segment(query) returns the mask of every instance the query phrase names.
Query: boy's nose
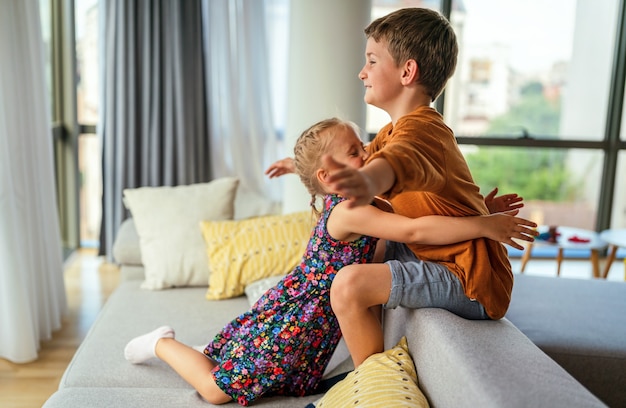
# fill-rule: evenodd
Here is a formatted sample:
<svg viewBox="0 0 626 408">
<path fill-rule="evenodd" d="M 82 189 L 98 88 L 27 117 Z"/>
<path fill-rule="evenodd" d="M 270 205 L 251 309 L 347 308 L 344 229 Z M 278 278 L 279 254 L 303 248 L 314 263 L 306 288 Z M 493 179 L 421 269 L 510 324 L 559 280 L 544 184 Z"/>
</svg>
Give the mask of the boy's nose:
<svg viewBox="0 0 626 408">
<path fill-rule="evenodd" d="M 364 72 L 364 68 L 363 70 L 362 68 L 358 74 L 358 78 L 361 80 L 364 80 L 366 76 Z"/>
</svg>

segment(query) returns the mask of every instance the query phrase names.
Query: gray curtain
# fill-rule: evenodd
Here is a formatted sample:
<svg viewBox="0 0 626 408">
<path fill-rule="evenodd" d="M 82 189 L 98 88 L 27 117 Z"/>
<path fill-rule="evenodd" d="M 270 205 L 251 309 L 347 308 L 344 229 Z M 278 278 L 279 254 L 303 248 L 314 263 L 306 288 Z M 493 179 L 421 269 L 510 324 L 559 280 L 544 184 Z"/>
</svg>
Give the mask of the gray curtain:
<svg viewBox="0 0 626 408">
<path fill-rule="evenodd" d="M 103 66 L 101 96 L 101 125 L 98 129 L 103 151 L 103 202 L 100 253 L 109 256 L 114 238 L 121 223 L 128 215 L 122 200 L 123 189 L 144 186 L 171 186 L 209 181 L 211 177 L 208 123 L 206 118 L 207 106 L 202 38 L 201 0 L 109 0 L 101 2 Z"/>
</svg>

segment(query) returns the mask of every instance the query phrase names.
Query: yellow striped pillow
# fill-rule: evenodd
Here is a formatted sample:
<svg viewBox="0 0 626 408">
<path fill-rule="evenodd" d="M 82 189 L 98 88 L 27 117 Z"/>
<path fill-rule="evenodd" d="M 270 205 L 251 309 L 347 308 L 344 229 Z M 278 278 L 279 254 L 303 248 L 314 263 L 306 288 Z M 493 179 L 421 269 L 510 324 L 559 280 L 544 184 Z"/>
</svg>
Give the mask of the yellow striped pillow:
<svg viewBox="0 0 626 408">
<path fill-rule="evenodd" d="M 285 274 L 291 271 L 300 261 L 303 255 L 314 224 L 310 210 L 284 215 L 265 216 L 233 221 L 202 221 L 201 227 L 207 250 L 209 266 L 211 271 L 206 298 L 212 300 L 223 299 L 243 295 L 246 285 L 263 278 Z"/>
<path fill-rule="evenodd" d="M 395 347 L 382 353 L 376 354 L 369 357 L 356 369 L 350 373 L 341 381 L 336 384 L 315 404 L 315 408 L 354 407 L 429 407 L 427 399 L 418 387 L 416 370 L 408 350 L 406 337 L 403 337 Z"/>
</svg>

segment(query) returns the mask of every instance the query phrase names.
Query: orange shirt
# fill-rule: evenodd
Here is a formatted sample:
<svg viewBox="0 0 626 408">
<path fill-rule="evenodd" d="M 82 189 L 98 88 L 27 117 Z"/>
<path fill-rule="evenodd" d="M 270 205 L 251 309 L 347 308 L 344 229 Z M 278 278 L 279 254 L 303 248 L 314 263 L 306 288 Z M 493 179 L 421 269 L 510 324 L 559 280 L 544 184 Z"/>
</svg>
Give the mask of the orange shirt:
<svg viewBox="0 0 626 408">
<path fill-rule="evenodd" d="M 384 158 L 393 168 L 396 178 L 395 184 L 383 197 L 389 199 L 396 213 L 413 218 L 429 215 L 464 216 L 489 214 L 483 198 L 474 182 L 464 157 L 459 149 L 451 129 L 446 126 L 441 115 L 431 107 L 421 107 L 398 120 L 394 128 L 391 123 L 382 128 L 368 148 L 371 155 L 369 159 Z M 503 244 L 486 238 L 480 238 L 444 246 L 422 245 L 408 245 L 417 257 L 425 261 L 436 262 L 444 265 L 459 278 L 468 297 L 478 300 L 492 319 L 498 319 L 504 316 L 509 305 L 513 282 L 513 277 L 506 249 Z"/>
</svg>

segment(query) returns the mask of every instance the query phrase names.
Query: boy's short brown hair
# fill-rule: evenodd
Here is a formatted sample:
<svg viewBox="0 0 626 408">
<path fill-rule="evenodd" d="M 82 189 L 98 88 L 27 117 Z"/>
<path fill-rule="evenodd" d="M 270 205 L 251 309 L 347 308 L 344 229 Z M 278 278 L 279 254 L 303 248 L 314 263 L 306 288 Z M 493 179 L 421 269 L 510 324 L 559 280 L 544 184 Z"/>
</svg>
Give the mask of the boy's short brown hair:
<svg viewBox="0 0 626 408">
<path fill-rule="evenodd" d="M 448 20 L 436 11 L 424 8 L 403 8 L 375 20 L 366 27 L 365 32 L 367 38 L 372 38 L 377 42 L 386 41 L 388 50 L 398 66 L 413 58 L 417 62 L 419 69 L 419 80 L 434 101 L 444 88 L 447 81 L 453 74 L 456 66 L 458 51 L 456 36 Z"/>
</svg>

